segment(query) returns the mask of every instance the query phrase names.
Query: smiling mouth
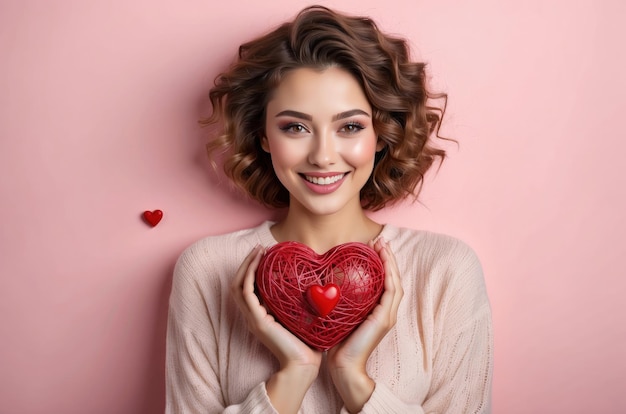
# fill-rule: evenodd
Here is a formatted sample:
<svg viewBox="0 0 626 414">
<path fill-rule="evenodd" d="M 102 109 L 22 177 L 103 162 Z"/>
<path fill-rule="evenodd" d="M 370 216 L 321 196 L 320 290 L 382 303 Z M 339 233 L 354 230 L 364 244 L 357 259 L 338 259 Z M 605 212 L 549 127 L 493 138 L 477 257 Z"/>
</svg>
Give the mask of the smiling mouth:
<svg viewBox="0 0 626 414">
<path fill-rule="evenodd" d="M 347 174 L 345 173 L 341 173 L 343 174 L 332 175 L 334 176 L 321 177 L 311 176 L 302 174 L 302 177 L 309 182 L 318 185 L 330 185 L 335 183 L 341 180 Z"/>
</svg>

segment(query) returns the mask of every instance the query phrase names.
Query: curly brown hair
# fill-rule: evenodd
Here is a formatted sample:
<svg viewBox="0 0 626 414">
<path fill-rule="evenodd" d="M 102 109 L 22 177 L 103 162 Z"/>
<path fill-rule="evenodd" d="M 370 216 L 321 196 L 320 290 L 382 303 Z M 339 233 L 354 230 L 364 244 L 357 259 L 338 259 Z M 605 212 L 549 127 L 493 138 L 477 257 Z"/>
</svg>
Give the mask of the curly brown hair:
<svg viewBox="0 0 626 414">
<path fill-rule="evenodd" d="M 363 208 L 375 211 L 412 195 L 417 197 L 423 183 L 424 175 L 436 159 L 444 160 L 445 151 L 432 145 L 430 136 L 437 135 L 445 108 L 446 94 L 433 94 L 428 90 L 424 63 L 409 61 L 409 50 L 406 40 L 383 34 L 370 18 L 344 15 L 322 6 L 311 6 L 302 10 L 292 22 L 285 23 L 269 33 L 239 46 L 239 57 L 229 69 L 218 76 L 209 95 L 213 110 L 211 116 L 200 123 L 207 125 L 223 122 L 223 131 L 207 145 L 209 155 L 224 154 L 223 167 L 226 175 L 254 199 L 269 207 L 285 207 L 289 205 L 289 193 L 275 175 L 269 154 L 262 150 L 261 143 L 265 128 L 265 109 L 273 91 L 289 71 L 302 67 L 322 70 L 331 67 L 338 67 L 348 71 L 357 79 L 371 105 L 374 130 L 385 145 L 376 155 L 373 172 L 360 193 Z M 430 107 L 427 102 L 434 98 L 443 98 L 443 108 Z"/>
</svg>

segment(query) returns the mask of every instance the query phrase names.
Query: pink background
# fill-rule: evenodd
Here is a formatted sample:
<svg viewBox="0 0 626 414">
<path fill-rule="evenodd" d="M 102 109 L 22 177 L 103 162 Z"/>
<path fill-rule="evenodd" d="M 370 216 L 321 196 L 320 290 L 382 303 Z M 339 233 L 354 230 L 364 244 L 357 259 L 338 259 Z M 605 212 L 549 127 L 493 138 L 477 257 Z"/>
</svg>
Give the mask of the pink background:
<svg viewBox="0 0 626 414">
<path fill-rule="evenodd" d="M 164 405 L 164 336 L 172 267 L 181 250 L 199 237 L 253 225 L 268 217 L 268 212 L 242 201 L 214 182 L 202 149 L 206 132 L 197 128 L 196 119 L 207 113 L 206 96 L 214 76 L 233 56 L 239 43 L 290 17 L 308 2 L 289 0 L 267 2 L 232 0 L 227 2 L 144 0 L 1 0 L 0 13 L 0 413 L 161 413 Z M 450 93 L 450 103 L 444 133 L 459 140 L 439 173 L 429 178 L 420 204 L 408 204 L 374 215 L 381 221 L 453 234 L 470 243 L 482 259 L 494 313 L 495 347 L 494 413 L 626 413 L 626 327 L 623 304 L 626 213 L 624 110 L 626 106 L 625 3 L 620 1 L 418 1 L 340 0 L 320 2 L 346 11 L 373 15 L 384 29 L 411 38 L 416 54 L 430 62 L 434 84 Z M 155 229 L 140 221 L 141 211 L 160 208 L 166 216 Z"/>
</svg>

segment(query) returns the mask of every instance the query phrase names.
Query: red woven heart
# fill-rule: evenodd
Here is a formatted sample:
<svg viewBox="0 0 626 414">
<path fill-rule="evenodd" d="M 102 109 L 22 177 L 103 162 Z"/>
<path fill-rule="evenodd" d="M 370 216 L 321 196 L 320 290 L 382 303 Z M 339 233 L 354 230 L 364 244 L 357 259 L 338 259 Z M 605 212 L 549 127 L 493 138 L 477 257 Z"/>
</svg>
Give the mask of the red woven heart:
<svg viewBox="0 0 626 414">
<path fill-rule="evenodd" d="M 295 242 L 282 242 L 271 247 L 262 258 L 256 273 L 256 283 L 259 294 L 269 312 L 288 329 L 311 347 L 320 350 L 328 350 L 345 338 L 365 319 L 377 304 L 383 291 L 384 283 L 384 267 L 376 251 L 362 243 L 348 243 L 337 246 L 322 255 L 318 255 L 306 245 Z M 324 294 L 335 284 L 340 290 L 336 305 L 332 294 L 324 300 Z"/>
</svg>

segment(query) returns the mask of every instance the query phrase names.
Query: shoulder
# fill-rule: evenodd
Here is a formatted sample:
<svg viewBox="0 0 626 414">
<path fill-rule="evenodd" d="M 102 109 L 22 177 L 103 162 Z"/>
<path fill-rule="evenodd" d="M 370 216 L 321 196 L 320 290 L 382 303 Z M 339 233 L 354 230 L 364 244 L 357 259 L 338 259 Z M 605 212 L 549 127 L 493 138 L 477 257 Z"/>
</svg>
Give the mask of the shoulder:
<svg viewBox="0 0 626 414">
<path fill-rule="evenodd" d="M 238 250 L 247 248 L 252 249 L 255 245 L 260 243 L 266 222 L 256 227 L 244 229 L 224 234 L 207 236 L 195 242 L 186 248 L 180 256 L 179 260 L 185 261 L 192 260 L 208 256 L 212 257 L 219 256 L 223 253 L 232 253 Z"/>
<path fill-rule="evenodd" d="M 468 244 L 461 240 L 449 235 L 434 232 L 387 225 L 382 235 L 388 239 L 397 255 L 404 256 L 408 259 L 417 260 L 431 266 L 439 265 L 440 266 L 480 266 L 479 260 L 475 252 Z"/>
<path fill-rule="evenodd" d="M 210 275 L 223 275 L 237 269 L 247 254 L 258 244 L 266 245 L 270 242 L 271 234 L 269 230 L 271 222 L 265 222 L 256 227 L 244 229 L 224 234 L 208 236 L 193 243 L 182 252 L 177 261 L 174 272 L 174 282 L 178 279 L 192 279 L 205 278 Z"/>
<path fill-rule="evenodd" d="M 476 308 L 481 308 L 488 305 L 487 292 L 481 263 L 475 251 L 465 242 L 452 236 L 433 232 L 398 227 L 389 229 L 388 234 L 394 236 L 389 239 L 403 277 L 407 277 L 411 279 L 409 283 L 422 295 L 429 293 L 433 301 L 440 303 L 444 300 L 462 300 Z"/>
</svg>

